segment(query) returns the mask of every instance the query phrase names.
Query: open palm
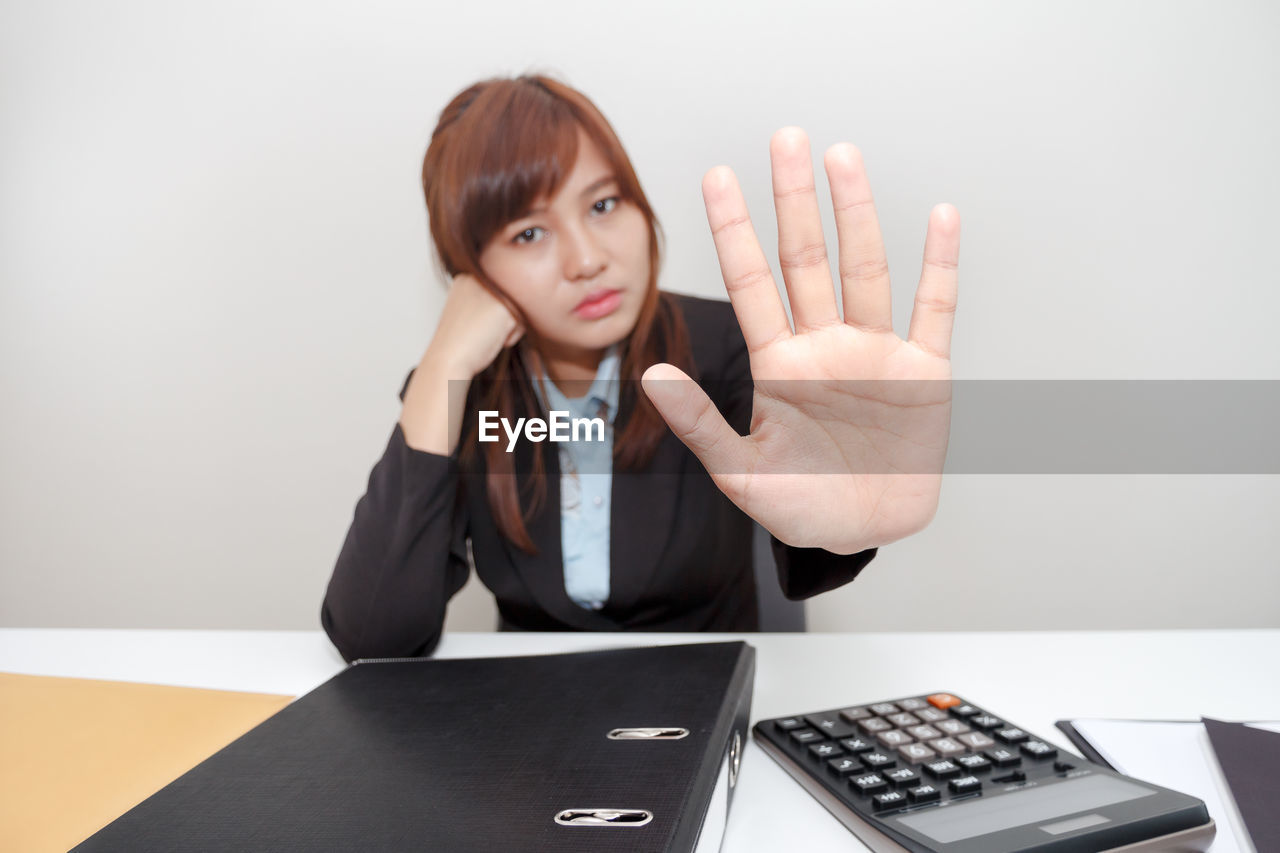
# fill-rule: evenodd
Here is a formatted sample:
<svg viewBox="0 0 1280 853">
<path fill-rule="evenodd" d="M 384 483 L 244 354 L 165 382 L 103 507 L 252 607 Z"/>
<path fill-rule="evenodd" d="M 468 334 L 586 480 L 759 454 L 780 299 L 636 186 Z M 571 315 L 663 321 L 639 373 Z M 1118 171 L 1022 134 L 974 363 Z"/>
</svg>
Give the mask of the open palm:
<svg viewBox="0 0 1280 853">
<path fill-rule="evenodd" d="M 736 178 L 726 166 L 711 170 L 703 180 L 704 201 L 726 287 L 748 348 L 754 393 L 750 435 L 738 436 L 698 385 L 671 364 L 653 365 L 644 375 L 644 389 L 675 434 L 697 455 L 716 484 L 733 502 L 786 544 L 847 554 L 893 542 L 926 527 L 936 511 L 949 432 L 951 399 L 949 349 L 956 299 L 960 217 L 951 205 L 937 205 L 930 217 L 921 273 L 907 341 L 892 330 L 890 281 L 881 232 L 859 150 L 848 144 L 833 146 L 824 157 L 836 218 L 844 318 L 839 315 L 823 234 L 806 135 L 790 127 L 775 134 L 770 147 L 779 237 L 779 259 L 795 325 L 792 331 L 767 260 L 756 237 Z"/>
</svg>

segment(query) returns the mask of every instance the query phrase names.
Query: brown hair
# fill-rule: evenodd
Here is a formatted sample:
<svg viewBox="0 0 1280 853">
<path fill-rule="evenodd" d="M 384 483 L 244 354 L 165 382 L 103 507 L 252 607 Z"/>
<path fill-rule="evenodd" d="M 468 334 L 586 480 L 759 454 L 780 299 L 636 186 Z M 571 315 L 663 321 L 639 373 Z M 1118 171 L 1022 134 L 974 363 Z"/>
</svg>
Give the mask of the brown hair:
<svg viewBox="0 0 1280 853">
<path fill-rule="evenodd" d="M 642 373 L 650 365 L 666 360 L 693 375 L 687 331 L 680 312 L 656 286 L 660 262 L 659 225 L 631 164 L 612 127 L 589 99 L 569 86 L 541 75 L 480 81 L 458 94 L 442 111 L 424 159 L 422 178 L 432 237 L 439 260 L 450 277 L 465 273 L 474 276 L 523 323 L 524 313 L 482 270 L 478 257 L 489 240 L 506 225 L 525 214 L 541 198 L 552 196 L 569 176 L 577 155 L 579 129 L 598 147 L 614 170 L 621 197 L 640 208 L 648 225 L 650 277 L 635 327 L 621 345 L 621 392 L 632 404 L 631 414 L 613 443 L 614 470 L 637 471 L 647 464 L 668 427 L 643 393 L 636 393 Z M 501 534 L 526 553 L 537 553 L 525 524 L 546 497 L 546 472 L 541 453 L 535 453 L 527 506 L 522 510 L 513 458 L 498 442 L 484 444 L 487 498 Z M 529 374 L 540 375 L 542 361 L 526 337 L 515 347 L 503 349 L 493 363 L 472 380 L 483 409 L 510 412 L 518 395 L 527 411 L 537 410 Z M 461 453 L 473 459 L 479 443 L 469 441 L 465 422 Z"/>
</svg>

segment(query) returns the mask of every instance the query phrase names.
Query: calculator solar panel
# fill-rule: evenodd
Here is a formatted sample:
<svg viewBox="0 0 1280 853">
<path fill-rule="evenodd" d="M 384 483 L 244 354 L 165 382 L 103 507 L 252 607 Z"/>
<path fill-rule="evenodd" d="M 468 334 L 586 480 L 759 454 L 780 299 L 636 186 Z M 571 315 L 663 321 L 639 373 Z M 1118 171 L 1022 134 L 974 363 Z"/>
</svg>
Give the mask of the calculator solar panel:
<svg viewBox="0 0 1280 853">
<path fill-rule="evenodd" d="M 1097 851 L 1204 851 L 1212 841 L 1215 828 L 1201 800 L 1128 777 L 1066 753 L 1003 717 L 951 693 L 942 692 L 760 721 L 753 729 L 758 743 L 876 853 L 905 850 L 914 853 L 1014 853 L 1021 850 L 1049 853 L 1093 853 Z"/>
</svg>

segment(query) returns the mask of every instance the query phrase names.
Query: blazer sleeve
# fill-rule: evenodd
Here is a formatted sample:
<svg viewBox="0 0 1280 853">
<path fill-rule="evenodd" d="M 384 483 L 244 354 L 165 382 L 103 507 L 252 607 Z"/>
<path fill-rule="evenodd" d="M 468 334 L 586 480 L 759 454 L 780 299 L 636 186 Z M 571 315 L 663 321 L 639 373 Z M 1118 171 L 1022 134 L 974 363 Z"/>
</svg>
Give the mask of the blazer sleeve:
<svg viewBox="0 0 1280 853">
<path fill-rule="evenodd" d="M 781 589 L 785 597 L 791 600 L 803 600 L 837 588 L 851 582 L 875 556 L 878 549 L 872 548 L 849 555 L 841 555 L 819 548 L 805 548 L 786 545 L 771 534 L 770 539 Z M 749 434 L 752 414 L 753 388 L 748 352 L 742 332 L 730 305 L 725 303 L 728 315 L 725 331 L 725 362 L 721 376 L 725 378 L 726 420 L 743 435 Z"/>
<path fill-rule="evenodd" d="M 467 512 L 460 491 L 456 458 L 410 449 L 397 422 L 383 455 L 371 472 L 366 493 L 359 499 L 321 607 L 321 625 L 344 659 L 423 656 L 433 652 L 441 636 L 447 602 L 465 583 L 470 572 L 467 554 Z"/>
</svg>

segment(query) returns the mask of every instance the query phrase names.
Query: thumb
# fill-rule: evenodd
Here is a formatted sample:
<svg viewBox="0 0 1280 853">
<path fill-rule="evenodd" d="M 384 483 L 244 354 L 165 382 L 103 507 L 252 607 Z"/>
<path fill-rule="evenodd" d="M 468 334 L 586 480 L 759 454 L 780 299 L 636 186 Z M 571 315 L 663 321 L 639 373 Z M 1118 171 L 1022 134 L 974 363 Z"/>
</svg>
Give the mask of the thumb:
<svg viewBox="0 0 1280 853">
<path fill-rule="evenodd" d="M 645 393 L 671 429 L 699 459 L 710 475 L 723 475 L 746 471 L 750 444 L 730 426 L 700 386 L 679 369 L 670 364 L 660 363 L 647 368 L 641 380 Z"/>
</svg>

